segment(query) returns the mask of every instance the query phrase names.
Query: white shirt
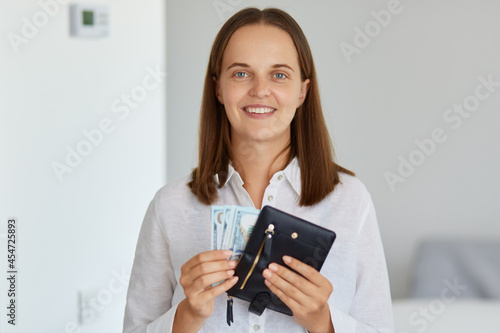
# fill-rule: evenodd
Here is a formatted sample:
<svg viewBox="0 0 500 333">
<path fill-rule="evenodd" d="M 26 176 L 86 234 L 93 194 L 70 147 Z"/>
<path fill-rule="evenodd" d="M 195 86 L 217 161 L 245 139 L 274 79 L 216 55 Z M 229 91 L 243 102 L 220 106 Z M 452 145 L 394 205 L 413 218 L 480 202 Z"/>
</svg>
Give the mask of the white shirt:
<svg viewBox="0 0 500 333">
<path fill-rule="evenodd" d="M 296 157 L 285 169 L 274 174 L 264 194 L 262 206 L 269 205 L 334 231 L 337 237 L 320 273 L 333 284 L 333 291 L 328 302 L 334 328 L 337 333 L 362 332 L 393 332 L 393 317 L 386 263 L 374 207 L 370 196 L 365 187 L 357 178 L 341 173 L 341 181 L 330 194 L 314 206 L 302 207 L 298 205 L 301 186 L 298 162 Z M 181 265 L 200 252 L 211 250 L 211 225 L 210 206 L 199 202 L 187 185 L 189 176 L 164 186 L 157 192 L 146 213 L 140 233 L 127 297 L 123 333 L 160 333 L 171 332 L 177 306 L 185 297 L 182 287 L 179 283 Z M 215 299 L 214 310 L 199 332 L 303 333 L 307 331 L 297 324 L 292 317 L 267 309 L 260 317 L 248 312 L 248 302 L 234 298 L 234 322 L 230 328 L 226 323 L 226 293 Z M 234 205 L 255 207 L 244 187 L 242 177 L 229 165 L 227 182 L 219 191 L 220 199 L 213 205 Z"/>
</svg>

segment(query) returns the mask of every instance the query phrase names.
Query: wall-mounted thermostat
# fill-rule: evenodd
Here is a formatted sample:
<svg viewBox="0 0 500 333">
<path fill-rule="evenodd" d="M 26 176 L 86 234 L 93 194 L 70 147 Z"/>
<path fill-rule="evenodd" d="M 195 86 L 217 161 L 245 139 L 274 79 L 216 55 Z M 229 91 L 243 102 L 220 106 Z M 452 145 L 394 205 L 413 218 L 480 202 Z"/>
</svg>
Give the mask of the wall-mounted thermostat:
<svg viewBox="0 0 500 333">
<path fill-rule="evenodd" d="M 109 12 L 108 7 L 104 6 L 77 4 L 72 4 L 70 7 L 70 19 L 71 35 L 78 37 L 101 37 L 109 35 Z"/>
</svg>

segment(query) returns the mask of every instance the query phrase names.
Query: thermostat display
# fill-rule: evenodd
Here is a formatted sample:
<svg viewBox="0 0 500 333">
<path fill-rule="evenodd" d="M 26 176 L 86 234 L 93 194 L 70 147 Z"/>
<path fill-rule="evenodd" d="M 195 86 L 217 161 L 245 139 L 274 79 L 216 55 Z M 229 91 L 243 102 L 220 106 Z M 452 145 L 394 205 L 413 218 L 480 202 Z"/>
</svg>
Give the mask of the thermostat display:
<svg viewBox="0 0 500 333">
<path fill-rule="evenodd" d="M 74 4 L 70 6 L 71 34 L 72 36 L 81 37 L 101 37 L 109 35 L 109 12 L 108 8 L 104 6 Z"/>
</svg>

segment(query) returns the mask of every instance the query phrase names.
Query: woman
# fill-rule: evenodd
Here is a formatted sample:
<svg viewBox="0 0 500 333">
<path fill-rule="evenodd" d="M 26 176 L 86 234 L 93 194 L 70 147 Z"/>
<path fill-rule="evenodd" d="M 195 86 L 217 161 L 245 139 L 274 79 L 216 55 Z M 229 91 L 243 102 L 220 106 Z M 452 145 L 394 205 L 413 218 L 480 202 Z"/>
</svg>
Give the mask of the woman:
<svg viewBox="0 0 500 333">
<path fill-rule="evenodd" d="M 386 265 L 373 204 L 364 186 L 353 173 L 333 163 L 333 151 L 322 114 L 313 59 L 306 39 L 297 23 L 282 10 L 248 8 L 237 13 L 226 22 L 215 39 L 206 76 L 201 111 L 199 165 L 190 176 L 168 185 L 159 190 L 148 208 L 140 234 L 128 293 L 124 332 L 232 332 L 236 331 L 301 332 L 393 332 L 392 311 Z M 210 205 L 232 205 L 259 207 L 269 205 L 336 231 L 337 239 L 320 273 L 304 263 L 285 256 L 286 267 L 273 263 L 263 273 L 267 286 L 293 311 L 293 318 L 270 310 L 258 316 L 248 312 L 248 303 L 234 298 L 234 323 L 230 328 L 225 324 L 226 308 L 225 292 L 237 282 L 234 272 L 236 261 L 226 260 L 232 255 L 230 251 L 210 251 Z M 226 281 L 212 288 L 217 281 Z"/>
</svg>

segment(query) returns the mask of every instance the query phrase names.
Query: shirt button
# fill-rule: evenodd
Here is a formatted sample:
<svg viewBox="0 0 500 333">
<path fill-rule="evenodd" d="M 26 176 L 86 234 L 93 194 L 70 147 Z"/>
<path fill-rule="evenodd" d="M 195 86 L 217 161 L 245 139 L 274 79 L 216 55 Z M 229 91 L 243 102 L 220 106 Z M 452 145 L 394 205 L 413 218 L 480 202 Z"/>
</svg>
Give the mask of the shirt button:
<svg viewBox="0 0 500 333">
<path fill-rule="evenodd" d="M 253 326 L 254 331 L 258 331 L 260 328 L 260 326 L 256 324 L 254 325 Z"/>
<path fill-rule="evenodd" d="M 273 196 L 271 195 L 268 196 L 268 201 L 272 202 L 273 200 Z"/>
<path fill-rule="evenodd" d="M 283 178 L 283 175 L 279 175 L 277 179 L 280 180 L 284 179 Z"/>
</svg>

